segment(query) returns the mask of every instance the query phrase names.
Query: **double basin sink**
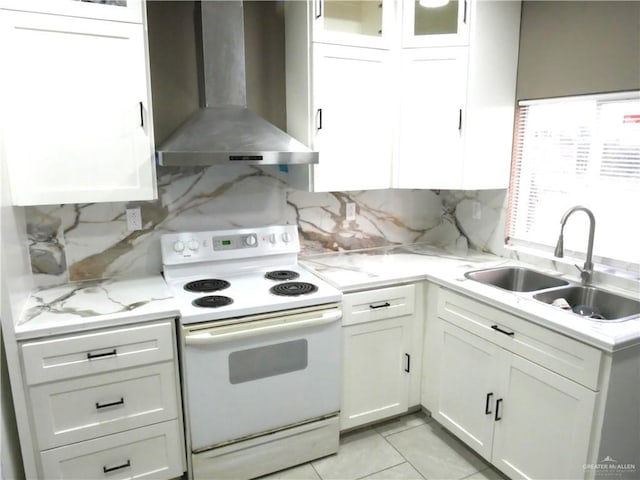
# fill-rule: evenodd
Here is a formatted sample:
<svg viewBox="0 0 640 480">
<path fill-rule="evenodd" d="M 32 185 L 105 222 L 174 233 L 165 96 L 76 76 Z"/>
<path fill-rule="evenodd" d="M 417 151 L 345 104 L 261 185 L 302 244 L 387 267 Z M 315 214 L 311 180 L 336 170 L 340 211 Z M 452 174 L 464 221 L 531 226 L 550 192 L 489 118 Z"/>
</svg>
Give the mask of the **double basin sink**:
<svg viewBox="0 0 640 480">
<path fill-rule="evenodd" d="M 500 267 L 464 273 L 466 278 L 488 285 L 508 291 L 526 293 L 536 300 L 594 321 L 611 321 L 618 322 L 632 319 L 640 316 L 640 302 L 593 286 L 578 285 L 551 275 L 544 274 L 527 268 L 517 267 Z"/>
</svg>

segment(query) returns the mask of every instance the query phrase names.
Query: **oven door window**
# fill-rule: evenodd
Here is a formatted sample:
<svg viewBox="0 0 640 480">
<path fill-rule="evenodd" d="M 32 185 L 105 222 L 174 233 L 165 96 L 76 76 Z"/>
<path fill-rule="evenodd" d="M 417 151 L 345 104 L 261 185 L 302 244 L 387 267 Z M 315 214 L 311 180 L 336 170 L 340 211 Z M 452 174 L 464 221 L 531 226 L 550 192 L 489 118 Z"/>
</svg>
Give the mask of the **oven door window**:
<svg viewBox="0 0 640 480">
<path fill-rule="evenodd" d="M 228 360 L 229 374 L 229 380 L 231 384 L 237 384 L 306 369 L 308 364 L 308 343 L 305 338 L 291 341 L 259 347 L 235 351 L 229 354 Z"/>
</svg>

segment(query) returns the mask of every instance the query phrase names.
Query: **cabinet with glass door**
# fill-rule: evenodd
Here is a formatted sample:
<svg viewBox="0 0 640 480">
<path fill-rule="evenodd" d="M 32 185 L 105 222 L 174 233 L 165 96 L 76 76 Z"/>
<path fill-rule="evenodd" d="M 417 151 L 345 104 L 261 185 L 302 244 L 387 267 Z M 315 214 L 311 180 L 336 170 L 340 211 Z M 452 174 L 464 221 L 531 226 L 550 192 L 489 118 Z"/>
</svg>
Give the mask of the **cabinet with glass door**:
<svg viewBox="0 0 640 480">
<path fill-rule="evenodd" d="M 142 0 L 0 0 L 0 8 L 23 11 L 87 18 L 134 23 L 142 23 L 143 19 L 142 15 L 143 5 Z"/>
<path fill-rule="evenodd" d="M 395 17 L 394 0 L 377 0 L 373 1 L 353 0 L 314 0 L 310 6 L 309 12 L 312 16 L 312 41 L 314 42 L 387 49 L 391 47 Z"/>
<path fill-rule="evenodd" d="M 469 29 L 471 10 L 470 0 L 402 0 L 401 6 L 402 38 L 402 48 L 444 46 L 460 46 L 469 44 Z"/>
</svg>

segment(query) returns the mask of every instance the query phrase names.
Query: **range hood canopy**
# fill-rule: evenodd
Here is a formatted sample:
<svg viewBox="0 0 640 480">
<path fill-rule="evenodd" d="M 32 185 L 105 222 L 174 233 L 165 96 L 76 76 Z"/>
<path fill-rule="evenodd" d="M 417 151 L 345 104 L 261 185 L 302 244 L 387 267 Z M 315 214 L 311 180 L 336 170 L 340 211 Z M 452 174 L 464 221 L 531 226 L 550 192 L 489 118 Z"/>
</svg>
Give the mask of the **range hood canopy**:
<svg viewBox="0 0 640 480">
<path fill-rule="evenodd" d="M 243 5 L 241 0 L 231 1 L 200 1 L 202 25 L 200 44 L 202 55 L 200 70 L 204 100 L 202 107 L 171 135 L 157 150 L 158 164 L 165 166 L 198 166 L 241 163 L 258 165 L 277 164 L 307 164 L 318 163 L 318 155 L 303 144 L 246 107 L 246 84 Z"/>
</svg>

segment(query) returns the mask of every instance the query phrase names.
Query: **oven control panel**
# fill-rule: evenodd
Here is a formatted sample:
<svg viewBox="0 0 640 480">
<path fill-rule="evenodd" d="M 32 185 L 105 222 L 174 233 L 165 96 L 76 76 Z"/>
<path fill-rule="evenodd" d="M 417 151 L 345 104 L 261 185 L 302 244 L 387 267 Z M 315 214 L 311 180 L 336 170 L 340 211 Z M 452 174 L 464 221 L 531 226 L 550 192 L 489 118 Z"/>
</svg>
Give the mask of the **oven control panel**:
<svg viewBox="0 0 640 480">
<path fill-rule="evenodd" d="M 213 249 L 217 251 L 220 250 L 233 250 L 245 248 L 254 248 L 258 247 L 258 239 L 256 234 L 252 233 L 247 235 L 231 235 L 215 237 L 212 237 L 211 241 Z"/>
<path fill-rule="evenodd" d="M 280 225 L 274 226 L 245 229 L 174 233 L 166 234 L 161 237 L 161 251 L 163 264 L 170 265 L 207 261 L 217 261 L 256 257 L 275 254 L 296 254 L 300 251 L 297 227 L 293 225 Z"/>
</svg>

